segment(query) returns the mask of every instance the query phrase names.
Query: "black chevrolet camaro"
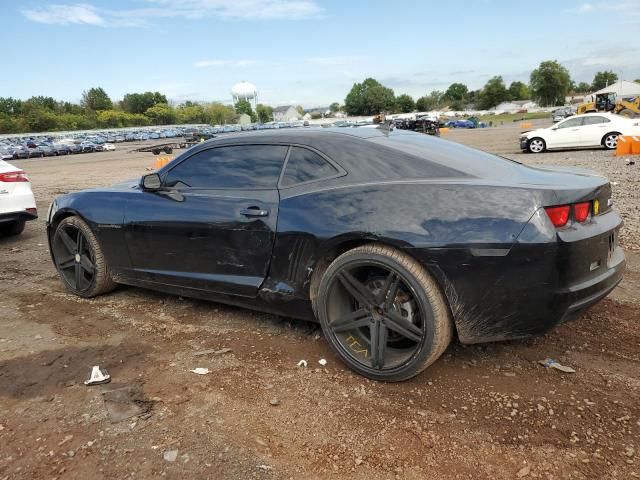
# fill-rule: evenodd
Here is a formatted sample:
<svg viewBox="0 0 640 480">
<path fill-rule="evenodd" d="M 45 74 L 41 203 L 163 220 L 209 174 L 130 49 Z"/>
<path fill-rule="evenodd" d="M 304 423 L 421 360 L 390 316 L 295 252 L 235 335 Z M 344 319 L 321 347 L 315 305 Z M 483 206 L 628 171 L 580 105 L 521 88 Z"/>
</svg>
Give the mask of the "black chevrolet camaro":
<svg viewBox="0 0 640 480">
<path fill-rule="evenodd" d="M 328 129 L 303 129 L 231 134 L 201 143 L 185 152 L 163 168 L 137 181 L 63 195 L 54 201 L 47 216 L 48 235 L 53 261 L 66 288 L 81 297 L 91 297 L 110 291 L 119 283 L 258 309 L 286 316 L 319 321 L 331 347 L 353 370 L 373 379 L 396 381 L 411 378 L 435 361 L 444 351 L 455 334 L 463 344 L 511 339 L 543 333 L 606 296 L 621 280 L 626 261 L 617 241 L 621 218 L 611 207 L 611 188 L 607 179 L 585 171 L 557 168 L 534 168 L 424 134 L 378 128 Z"/>
</svg>

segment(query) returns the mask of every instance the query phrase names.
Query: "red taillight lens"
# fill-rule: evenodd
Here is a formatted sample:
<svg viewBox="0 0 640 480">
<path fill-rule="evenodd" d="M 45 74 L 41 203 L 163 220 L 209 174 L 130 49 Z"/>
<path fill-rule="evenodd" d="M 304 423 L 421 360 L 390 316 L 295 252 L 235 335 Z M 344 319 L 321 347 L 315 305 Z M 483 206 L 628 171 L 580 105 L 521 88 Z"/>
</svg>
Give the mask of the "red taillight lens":
<svg viewBox="0 0 640 480">
<path fill-rule="evenodd" d="M 581 203 L 574 204 L 574 217 L 577 222 L 582 222 L 586 221 L 589 216 L 590 210 L 591 202 L 585 202 Z"/>
<path fill-rule="evenodd" d="M 0 173 L 0 182 L 28 182 L 29 180 L 27 176 L 24 171 L 14 171 L 12 172 Z"/>
<path fill-rule="evenodd" d="M 561 206 L 545 207 L 545 210 L 548 216 L 555 227 L 561 227 L 567 224 L 569 217 L 570 209 L 570 205 L 563 205 Z"/>
</svg>

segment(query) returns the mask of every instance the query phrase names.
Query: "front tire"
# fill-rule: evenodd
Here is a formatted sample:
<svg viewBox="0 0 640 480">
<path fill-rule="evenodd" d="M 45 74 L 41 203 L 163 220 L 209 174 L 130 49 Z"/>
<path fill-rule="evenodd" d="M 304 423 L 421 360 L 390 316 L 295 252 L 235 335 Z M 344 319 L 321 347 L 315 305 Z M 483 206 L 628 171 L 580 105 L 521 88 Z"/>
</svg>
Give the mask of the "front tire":
<svg viewBox="0 0 640 480">
<path fill-rule="evenodd" d="M 532 139 L 531 139 L 528 144 L 528 151 L 531 153 L 541 153 L 545 151 L 546 149 L 546 144 L 545 142 L 542 138 L 536 137 Z"/>
<path fill-rule="evenodd" d="M 116 285 L 111 278 L 109 267 L 102 250 L 96 237 L 88 225 L 80 217 L 72 216 L 63 219 L 57 226 L 53 234 L 51 245 L 54 262 L 59 275 L 66 288 L 75 295 L 86 298 L 94 297 L 101 294 L 106 293 L 114 289 Z"/>
<path fill-rule="evenodd" d="M 617 145 L 617 141 L 620 134 L 617 132 L 611 132 L 613 133 L 609 133 L 603 137 L 602 144 L 605 148 L 611 150 L 616 149 Z"/>
<path fill-rule="evenodd" d="M 5 224 L 0 224 L 0 235 L 5 236 L 16 236 L 20 234 L 24 231 L 25 225 L 25 220 L 16 220 Z"/>
<path fill-rule="evenodd" d="M 619 112 L 619 115 L 621 115 L 621 116 L 632 119 L 638 117 L 638 114 L 629 109 L 624 109 Z"/>
<path fill-rule="evenodd" d="M 435 281 L 417 261 L 402 252 L 384 245 L 370 244 L 346 252 L 333 261 L 326 270 L 320 282 L 315 308 L 324 333 L 331 347 L 351 369 L 370 379 L 393 382 L 406 380 L 417 375 L 440 357 L 450 343 L 453 333 L 451 313 L 443 295 Z"/>
</svg>

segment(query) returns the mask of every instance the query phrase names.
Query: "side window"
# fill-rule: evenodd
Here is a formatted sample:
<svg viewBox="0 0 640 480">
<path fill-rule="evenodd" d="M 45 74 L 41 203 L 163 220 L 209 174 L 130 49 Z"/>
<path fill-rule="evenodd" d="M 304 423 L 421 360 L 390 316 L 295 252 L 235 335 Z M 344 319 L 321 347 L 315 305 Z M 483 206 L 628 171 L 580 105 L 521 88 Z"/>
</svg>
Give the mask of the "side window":
<svg viewBox="0 0 640 480">
<path fill-rule="evenodd" d="M 261 145 L 244 145 L 242 146 L 228 146 L 215 148 L 199 152 L 170 170 L 165 179 L 165 186 L 182 188 L 186 187 L 205 188 L 263 188 L 276 187 L 287 150 L 287 146 Z"/>
<path fill-rule="evenodd" d="M 558 125 L 558 128 L 566 128 L 577 127 L 582 125 L 583 118 L 582 117 L 579 117 L 575 118 L 571 118 L 563 122 Z"/>
<path fill-rule="evenodd" d="M 601 116 L 590 116 L 588 117 L 584 117 L 584 125 L 588 125 L 601 124 L 609 122 L 610 120 L 605 117 Z"/>
<path fill-rule="evenodd" d="M 304 148 L 296 147 L 291 147 L 291 151 L 289 157 L 282 180 L 282 186 L 288 186 L 304 182 L 330 177 L 340 172 L 322 157 L 313 151 Z"/>
</svg>

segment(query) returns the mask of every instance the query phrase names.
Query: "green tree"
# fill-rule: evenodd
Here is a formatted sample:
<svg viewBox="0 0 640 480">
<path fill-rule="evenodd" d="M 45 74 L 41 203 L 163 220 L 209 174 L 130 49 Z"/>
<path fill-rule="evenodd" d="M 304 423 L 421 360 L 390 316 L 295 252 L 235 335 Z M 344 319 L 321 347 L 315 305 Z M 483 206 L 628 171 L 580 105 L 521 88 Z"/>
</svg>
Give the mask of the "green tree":
<svg viewBox="0 0 640 480">
<path fill-rule="evenodd" d="M 179 106 L 176 111 L 178 124 L 179 123 L 198 124 L 207 122 L 207 118 L 204 107 L 202 105 L 192 102 L 186 102 Z"/>
<path fill-rule="evenodd" d="M 330 104 L 329 109 L 332 113 L 335 113 L 339 111 L 340 109 L 340 105 L 338 102 L 334 102 Z"/>
<path fill-rule="evenodd" d="M 463 110 L 465 106 L 468 101 L 468 90 L 467 86 L 461 83 L 454 83 L 449 86 L 444 95 L 443 98 L 449 105 L 450 108 L 454 110 Z"/>
<path fill-rule="evenodd" d="M 58 116 L 53 112 L 40 106 L 31 107 L 24 117 L 24 121 L 29 132 L 43 132 L 56 130 L 58 126 Z"/>
<path fill-rule="evenodd" d="M 83 92 L 82 95 L 81 105 L 86 109 L 90 111 L 95 111 L 108 110 L 112 108 L 112 101 L 102 87 L 95 87 Z"/>
<path fill-rule="evenodd" d="M 177 116 L 175 110 L 166 103 L 159 103 L 147 109 L 143 114 L 150 120 L 153 125 L 162 125 L 175 124 Z"/>
<path fill-rule="evenodd" d="M 273 118 L 273 110 L 271 106 L 264 105 L 259 103 L 256 107 L 256 113 L 259 123 L 265 123 L 270 122 Z"/>
<path fill-rule="evenodd" d="M 566 96 L 569 90 L 571 82 L 570 76 L 568 70 L 555 60 L 551 61 L 542 61 L 538 68 L 533 70 L 530 77 L 530 86 L 533 97 L 540 105 L 544 107 L 564 104 Z"/>
<path fill-rule="evenodd" d="M 297 113 L 301 116 L 301 117 L 305 115 L 305 111 L 303 107 L 300 105 L 296 106 Z"/>
<path fill-rule="evenodd" d="M 348 114 L 353 115 L 376 115 L 380 113 L 392 110 L 395 104 L 395 96 L 393 90 L 382 85 L 376 80 L 372 78 L 367 78 L 361 83 L 355 83 L 345 99 L 345 108 Z"/>
<path fill-rule="evenodd" d="M 414 101 L 412 97 L 407 94 L 402 94 L 397 97 L 396 100 L 397 109 L 403 113 L 408 113 L 414 111 L 416 106 Z"/>
<path fill-rule="evenodd" d="M 223 125 L 232 122 L 236 114 L 234 108 L 217 102 L 215 102 L 208 105 L 205 109 L 205 111 L 209 121 L 212 125 Z"/>
<path fill-rule="evenodd" d="M 635 79 L 634 82 L 639 83 L 640 83 L 640 79 Z"/>
<path fill-rule="evenodd" d="M 258 121 L 256 115 L 253 110 L 249 101 L 243 99 L 239 100 L 234 106 L 236 114 L 246 114 L 250 116 L 252 122 Z"/>
<path fill-rule="evenodd" d="M 584 94 L 592 91 L 591 86 L 589 83 L 585 82 L 579 82 L 575 87 L 575 92 Z"/>
<path fill-rule="evenodd" d="M 612 71 L 600 71 L 595 74 L 592 84 L 592 88 L 594 91 L 599 90 L 613 84 L 617 82 L 618 79 L 618 75 Z"/>
<path fill-rule="evenodd" d="M 519 81 L 515 81 L 510 84 L 508 91 L 509 93 L 509 98 L 512 100 L 525 100 L 530 98 L 530 92 L 528 86 L 524 83 Z"/>
<path fill-rule="evenodd" d="M 4 98 L 0 96 L 0 113 L 3 113 L 7 115 L 18 115 L 22 113 L 24 101 L 18 99 L 14 99 L 11 97 Z"/>
<path fill-rule="evenodd" d="M 419 98 L 416 102 L 416 109 L 421 112 L 436 110 L 443 106 L 443 100 L 444 94 L 442 91 L 434 90 L 427 95 Z"/>
<path fill-rule="evenodd" d="M 38 109 L 43 109 L 51 111 L 56 111 L 57 103 L 54 98 L 50 97 L 40 96 L 35 96 L 30 98 L 24 102 L 22 110 L 25 111 L 35 108 Z"/>
<path fill-rule="evenodd" d="M 477 100 L 477 104 L 480 109 L 490 109 L 509 99 L 509 92 L 507 89 L 501 76 L 495 76 L 489 79 L 479 94 L 479 98 Z"/>
<path fill-rule="evenodd" d="M 159 104 L 168 104 L 166 96 L 158 92 L 146 92 L 142 93 L 138 93 L 126 94 L 120 104 L 121 108 L 128 113 L 136 113 L 141 114 L 146 112 L 150 108 Z"/>
</svg>

